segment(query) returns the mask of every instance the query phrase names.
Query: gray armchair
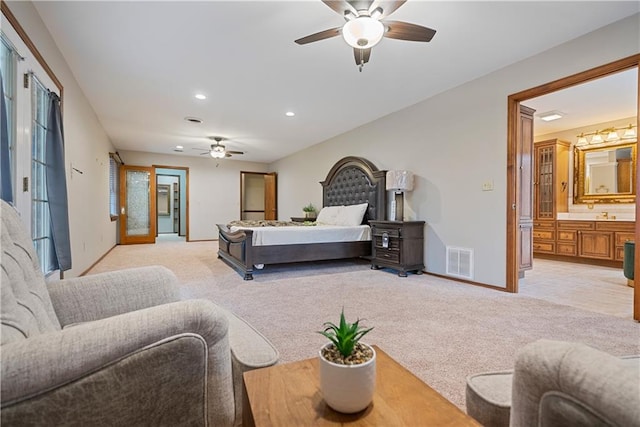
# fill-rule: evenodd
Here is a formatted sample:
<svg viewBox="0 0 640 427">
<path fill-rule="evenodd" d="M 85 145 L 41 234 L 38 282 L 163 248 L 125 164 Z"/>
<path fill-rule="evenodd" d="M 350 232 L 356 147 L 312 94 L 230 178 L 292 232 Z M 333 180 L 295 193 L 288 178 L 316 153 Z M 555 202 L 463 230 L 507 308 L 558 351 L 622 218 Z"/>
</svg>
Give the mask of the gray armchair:
<svg viewBox="0 0 640 427">
<path fill-rule="evenodd" d="M 639 356 L 616 357 L 582 344 L 547 340 L 539 340 L 524 347 L 517 355 L 514 370 L 471 375 L 467 380 L 466 397 L 467 412 L 486 427 L 514 427 L 537 426 L 553 427 L 590 426 L 640 426 L 640 360 Z"/>
<path fill-rule="evenodd" d="M 145 267 L 45 283 L 31 242 L 14 209 L 2 201 L 1 316 L 1 425 L 7 425 L 205 425 L 216 426 L 239 425 L 242 421 L 243 371 L 276 364 L 279 355 L 269 341 L 237 316 L 207 300 L 179 300 L 176 275 L 164 267 Z"/>
</svg>

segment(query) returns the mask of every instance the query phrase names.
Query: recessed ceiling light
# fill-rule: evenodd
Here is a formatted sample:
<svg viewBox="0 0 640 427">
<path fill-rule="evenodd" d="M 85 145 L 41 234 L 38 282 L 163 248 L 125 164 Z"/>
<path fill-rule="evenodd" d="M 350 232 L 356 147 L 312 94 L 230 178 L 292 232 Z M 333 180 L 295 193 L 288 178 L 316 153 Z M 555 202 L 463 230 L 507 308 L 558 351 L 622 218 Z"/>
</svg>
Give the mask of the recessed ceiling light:
<svg viewBox="0 0 640 427">
<path fill-rule="evenodd" d="M 180 145 L 177 145 L 174 149 L 174 151 L 178 152 L 182 152 L 184 147 Z"/>
<path fill-rule="evenodd" d="M 197 123 L 199 124 L 203 122 L 203 120 L 196 117 L 185 117 L 185 120 L 190 122 L 193 123 Z"/>
<path fill-rule="evenodd" d="M 295 116 L 295 113 L 291 111 L 287 112 L 284 114 L 289 117 L 291 117 Z"/>
<path fill-rule="evenodd" d="M 205 100 L 207 98 L 206 95 L 199 93 L 195 95 L 195 99 L 196 98 L 200 100 Z"/>
<path fill-rule="evenodd" d="M 564 113 L 557 111 L 554 111 L 556 110 L 548 112 L 539 114 L 538 116 L 541 120 L 546 121 L 552 121 L 560 119 L 564 116 Z"/>
</svg>

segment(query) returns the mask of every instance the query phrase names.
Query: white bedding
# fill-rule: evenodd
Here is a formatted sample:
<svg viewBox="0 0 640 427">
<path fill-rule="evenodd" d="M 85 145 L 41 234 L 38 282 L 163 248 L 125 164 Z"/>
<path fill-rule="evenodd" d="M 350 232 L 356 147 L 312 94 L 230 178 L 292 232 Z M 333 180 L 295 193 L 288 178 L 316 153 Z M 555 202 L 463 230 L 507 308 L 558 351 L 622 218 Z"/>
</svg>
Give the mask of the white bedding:
<svg viewBox="0 0 640 427">
<path fill-rule="evenodd" d="M 371 240 L 371 230 L 368 225 L 350 226 L 316 225 L 317 226 L 263 227 L 243 227 L 231 226 L 230 231 L 236 231 L 243 229 L 249 229 L 253 230 L 253 236 L 252 245 L 257 246 L 297 244 L 322 243 L 359 241 L 366 241 Z"/>
</svg>

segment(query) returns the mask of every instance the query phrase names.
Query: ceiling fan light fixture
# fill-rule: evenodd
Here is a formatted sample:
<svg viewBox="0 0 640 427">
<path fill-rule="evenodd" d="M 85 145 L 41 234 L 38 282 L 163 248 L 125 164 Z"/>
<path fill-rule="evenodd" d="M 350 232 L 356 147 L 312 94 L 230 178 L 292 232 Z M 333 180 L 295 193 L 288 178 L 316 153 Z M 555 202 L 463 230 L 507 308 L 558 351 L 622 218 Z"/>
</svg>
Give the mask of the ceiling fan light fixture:
<svg viewBox="0 0 640 427">
<path fill-rule="evenodd" d="M 214 158 L 224 158 L 226 154 L 224 145 L 212 145 L 209 155 Z"/>
<path fill-rule="evenodd" d="M 361 16 L 353 20 L 346 22 L 342 30 L 343 37 L 347 44 L 354 48 L 361 49 L 367 49 L 373 47 L 382 39 L 385 29 L 383 24 L 379 21 L 368 16 Z"/>
</svg>

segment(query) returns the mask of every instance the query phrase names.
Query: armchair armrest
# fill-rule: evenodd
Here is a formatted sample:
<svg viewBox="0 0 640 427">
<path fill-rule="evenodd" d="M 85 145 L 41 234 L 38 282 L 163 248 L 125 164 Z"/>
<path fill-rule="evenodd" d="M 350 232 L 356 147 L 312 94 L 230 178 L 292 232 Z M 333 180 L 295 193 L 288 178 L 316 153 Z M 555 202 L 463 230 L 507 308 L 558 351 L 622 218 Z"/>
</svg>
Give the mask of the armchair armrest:
<svg viewBox="0 0 640 427">
<path fill-rule="evenodd" d="M 147 347 L 169 338 L 184 334 L 195 334 L 204 340 L 203 354 L 206 359 L 206 348 L 217 346 L 227 356 L 220 356 L 222 367 L 208 366 L 214 370 L 222 369 L 230 372 L 231 366 L 228 338 L 228 323 L 226 317 L 218 311 L 213 303 L 205 300 L 189 300 L 146 309 L 92 322 L 85 323 L 60 331 L 43 334 L 2 346 L 1 387 L 2 407 L 22 401 L 82 379 Z M 145 374 L 141 371 L 139 381 L 145 381 Z M 230 374 L 227 387 L 232 387 Z"/>
<path fill-rule="evenodd" d="M 638 385 L 640 374 L 640 364 L 633 360 L 624 360 L 582 344 L 543 340 L 539 340 L 524 347 L 517 355 L 513 379 L 512 404 L 510 425 L 514 427 L 536 425 L 640 425 L 640 395 Z"/>
<path fill-rule="evenodd" d="M 49 282 L 47 284 L 54 309 L 62 326 L 101 319 L 141 309 L 178 301 L 179 299 L 178 281 L 175 275 L 169 269 L 159 266 L 133 268 Z"/>
</svg>

